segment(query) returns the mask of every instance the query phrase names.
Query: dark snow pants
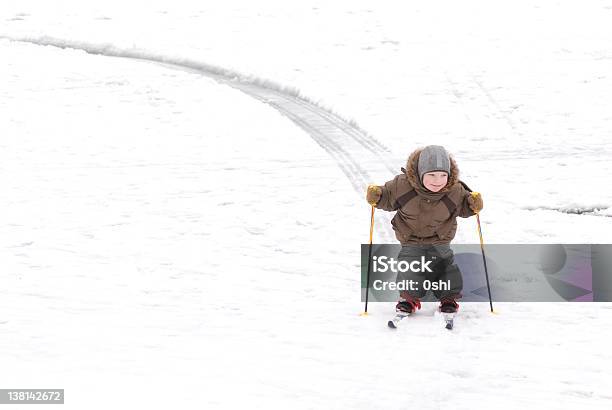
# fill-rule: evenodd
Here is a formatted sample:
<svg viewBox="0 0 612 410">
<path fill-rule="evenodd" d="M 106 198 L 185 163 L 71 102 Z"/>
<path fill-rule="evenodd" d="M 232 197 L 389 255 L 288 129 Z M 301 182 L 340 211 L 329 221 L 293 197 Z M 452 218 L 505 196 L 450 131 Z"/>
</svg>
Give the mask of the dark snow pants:
<svg viewBox="0 0 612 410">
<path fill-rule="evenodd" d="M 403 245 L 399 254 L 397 260 L 406 262 L 421 261 L 423 256 L 428 261 L 433 261 L 428 266 L 433 272 L 426 272 L 402 271 L 398 272 L 397 282 L 404 281 L 412 281 L 411 289 L 404 290 L 400 291 L 400 297 L 407 299 L 410 297 L 415 298 L 423 298 L 427 292 L 427 290 L 431 290 L 436 298 L 440 299 L 445 297 L 460 298 L 463 285 L 462 275 L 458 267 L 454 262 L 454 254 L 449 245 Z"/>
</svg>

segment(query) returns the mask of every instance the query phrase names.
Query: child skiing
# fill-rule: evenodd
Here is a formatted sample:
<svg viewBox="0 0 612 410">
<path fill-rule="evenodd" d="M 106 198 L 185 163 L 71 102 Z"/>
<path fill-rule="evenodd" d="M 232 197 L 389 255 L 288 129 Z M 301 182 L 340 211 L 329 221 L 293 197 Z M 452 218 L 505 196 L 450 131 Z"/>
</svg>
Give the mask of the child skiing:
<svg viewBox="0 0 612 410">
<path fill-rule="evenodd" d="M 459 170 L 455 161 L 442 146 L 431 145 L 416 150 L 410 154 L 404 172 L 382 186 L 368 185 L 366 199 L 372 205 L 382 210 L 397 211 L 391 222 L 397 238 L 403 246 L 397 259 L 409 263 L 424 257 L 432 262 L 433 273 L 411 272 L 399 272 L 397 281 L 413 280 L 416 286 L 410 290 L 400 291 L 400 299 L 396 306 L 397 313 L 407 315 L 421 308 L 420 299 L 425 296 L 426 290 L 421 286 L 424 280 L 433 281 L 444 281 L 450 284 L 449 289 L 433 291 L 434 295 L 440 302 L 440 312 L 454 314 L 459 306 L 457 301 L 461 296 L 463 282 L 461 273 L 454 261 L 454 256 L 450 244 L 457 230 L 457 217 L 469 217 L 483 209 L 483 202 L 480 194 L 472 193 L 468 186 L 459 180 Z"/>
</svg>

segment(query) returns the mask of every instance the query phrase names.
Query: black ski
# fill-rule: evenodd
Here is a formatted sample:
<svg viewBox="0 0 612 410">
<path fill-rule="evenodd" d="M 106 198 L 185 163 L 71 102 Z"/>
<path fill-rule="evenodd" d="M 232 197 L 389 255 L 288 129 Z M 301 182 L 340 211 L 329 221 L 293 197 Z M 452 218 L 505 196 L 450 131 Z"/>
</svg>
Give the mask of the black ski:
<svg viewBox="0 0 612 410">
<path fill-rule="evenodd" d="M 455 313 L 443 313 L 445 312 L 442 313 L 444 320 L 445 324 L 445 328 L 449 330 L 452 330 L 454 326 L 454 321 Z"/>
<path fill-rule="evenodd" d="M 397 312 L 393 319 L 388 321 L 388 327 L 393 329 L 397 328 L 402 320 L 411 315 L 409 314 L 411 313 L 403 312 Z"/>
<path fill-rule="evenodd" d="M 402 312 L 397 312 L 395 316 L 390 320 L 388 322 L 388 327 L 391 328 L 396 329 L 404 319 L 411 315 L 410 313 Z M 440 312 L 440 315 L 443 317 L 445 326 L 446 329 L 451 330 L 454 328 L 454 319 L 457 312 L 450 313 Z"/>
</svg>

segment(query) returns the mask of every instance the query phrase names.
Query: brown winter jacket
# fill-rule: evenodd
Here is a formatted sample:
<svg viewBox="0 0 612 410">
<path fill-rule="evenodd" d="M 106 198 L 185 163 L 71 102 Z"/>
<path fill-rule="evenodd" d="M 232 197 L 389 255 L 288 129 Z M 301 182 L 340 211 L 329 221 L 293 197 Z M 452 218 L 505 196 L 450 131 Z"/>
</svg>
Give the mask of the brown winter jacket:
<svg viewBox="0 0 612 410">
<path fill-rule="evenodd" d="M 435 193 L 430 191 L 423 186 L 418 176 L 417 167 L 419 155 L 422 149 L 417 149 L 409 157 L 404 172 L 382 186 L 382 195 L 375 207 L 388 211 L 397 211 L 391 222 L 397 238 L 403 245 L 412 244 L 422 245 L 431 244 L 448 244 L 454 238 L 457 228 L 457 217 L 468 217 L 475 214 L 468 204 L 467 199 L 471 194 L 463 183 L 459 181 L 459 170 L 454 159 L 450 158 L 450 173 L 447 185 L 441 190 Z"/>
</svg>

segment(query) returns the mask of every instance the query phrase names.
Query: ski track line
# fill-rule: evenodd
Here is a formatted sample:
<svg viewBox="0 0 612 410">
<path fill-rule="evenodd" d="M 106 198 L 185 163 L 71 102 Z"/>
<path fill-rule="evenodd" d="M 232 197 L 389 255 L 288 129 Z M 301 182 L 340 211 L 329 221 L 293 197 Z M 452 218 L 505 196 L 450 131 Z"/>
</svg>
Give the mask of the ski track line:
<svg viewBox="0 0 612 410">
<path fill-rule="evenodd" d="M 360 129 L 357 125 L 342 118 L 330 110 L 316 104 L 301 96 L 297 90 L 281 86 L 273 82 L 248 76 L 223 68 L 188 59 L 175 58 L 138 49 L 122 49 L 109 44 L 96 44 L 50 37 L 14 37 L 0 34 L 0 39 L 41 46 L 49 46 L 63 49 L 83 51 L 88 54 L 141 61 L 160 64 L 171 68 L 195 72 L 238 90 L 268 105 L 289 119 L 308 134 L 331 157 L 346 176 L 357 194 L 363 195 L 368 184 L 373 182 L 369 172 L 363 168 L 359 159 L 376 157 L 376 161 L 367 161 L 368 169 L 374 169 L 377 175 L 396 174 L 391 165 L 390 151 L 378 141 Z M 390 223 L 382 223 L 381 235 L 386 241 L 394 239 L 394 234 L 390 227 Z M 387 214 L 381 219 L 388 220 Z"/>
<path fill-rule="evenodd" d="M 522 132 L 518 128 L 514 122 L 510 117 L 506 111 L 501 106 L 498 101 L 494 98 L 489 89 L 485 87 L 481 80 L 480 80 L 473 75 L 472 78 L 475 83 L 482 92 L 493 106 L 495 107 L 495 111 L 499 113 L 514 133 L 520 135 L 518 136 L 523 136 Z"/>
</svg>

